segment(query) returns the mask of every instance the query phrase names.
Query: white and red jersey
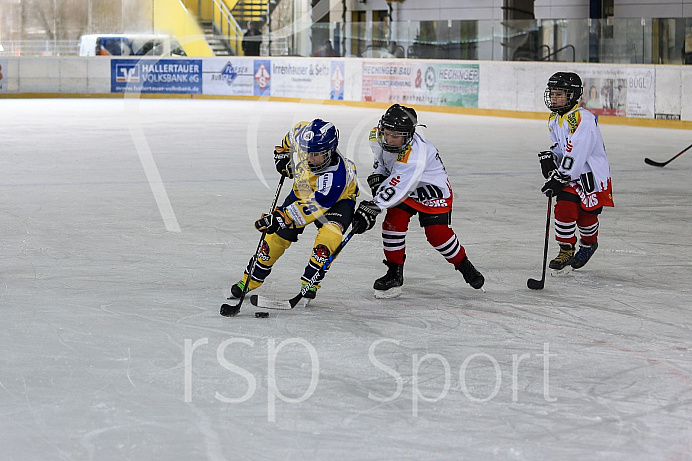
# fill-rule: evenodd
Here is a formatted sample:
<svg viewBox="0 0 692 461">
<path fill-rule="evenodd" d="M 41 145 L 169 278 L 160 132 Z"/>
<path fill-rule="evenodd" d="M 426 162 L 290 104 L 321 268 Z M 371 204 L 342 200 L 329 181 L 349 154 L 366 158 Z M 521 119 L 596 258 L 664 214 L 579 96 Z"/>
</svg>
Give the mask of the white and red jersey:
<svg viewBox="0 0 692 461">
<path fill-rule="evenodd" d="M 564 115 L 559 115 L 553 112 L 549 118 L 549 134 L 553 144 L 550 149 L 555 154 L 559 172 L 569 176 L 571 179 L 565 187 L 580 197 L 582 208 L 588 211 L 604 206 L 613 206 L 611 177 L 609 164 L 600 130 L 595 116 L 589 111 L 576 106 Z"/>
<path fill-rule="evenodd" d="M 373 198 L 373 202 L 382 210 L 393 207 L 402 202 L 419 211 L 432 214 L 439 214 L 451 211 L 453 195 L 447 174 L 436 147 L 416 132 L 411 142 L 402 153 L 385 152 L 377 141 L 377 127 L 370 132 L 369 143 L 374 155 L 374 174 L 381 174 L 387 176 Z"/>
</svg>

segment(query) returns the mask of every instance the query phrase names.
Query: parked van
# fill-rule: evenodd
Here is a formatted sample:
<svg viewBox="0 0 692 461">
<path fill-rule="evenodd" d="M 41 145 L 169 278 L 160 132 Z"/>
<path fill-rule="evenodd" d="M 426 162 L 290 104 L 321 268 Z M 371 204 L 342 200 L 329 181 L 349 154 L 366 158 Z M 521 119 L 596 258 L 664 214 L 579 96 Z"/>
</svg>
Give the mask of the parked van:
<svg viewBox="0 0 692 461">
<path fill-rule="evenodd" d="M 184 51 L 176 39 L 168 35 L 142 34 L 91 34 L 81 36 L 80 41 L 80 56 L 186 56 Z"/>
</svg>

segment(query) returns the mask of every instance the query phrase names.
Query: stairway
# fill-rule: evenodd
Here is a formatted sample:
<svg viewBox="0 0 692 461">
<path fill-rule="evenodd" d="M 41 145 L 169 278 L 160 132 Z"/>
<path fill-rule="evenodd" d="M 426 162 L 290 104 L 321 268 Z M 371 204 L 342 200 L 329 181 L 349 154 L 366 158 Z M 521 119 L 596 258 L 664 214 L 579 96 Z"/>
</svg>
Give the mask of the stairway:
<svg viewBox="0 0 692 461">
<path fill-rule="evenodd" d="M 206 41 L 215 56 L 225 56 L 242 55 L 241 44 L 243 33 L 247 28 L 248 22 L 253 21 L 259 24 L 260 28 L 265 24 L 267 17 L 267 9 L 273 10 L 281 0 L 209 0 L 211 7 L 210 19 L 198 19 L 200 26 L 204 32 Z"/>
<path fill-rule="evenodd" d="M 238 23 L 242 26 L 246 26 L 248 21 L 261 21 L 263 24 L 266 20 L 267 10 L 267 6 L 270 1 L 266 0 L 239 0 L 231 10 L 231 12 Z M 275 4 L 279 2 L 271 2 Z"/>
<path fill-rule="evenodd" d="M 206 40 L 208 44 L 215 56 L 231 56 L 234 54 L 229 46 L 227 46 L 227 42 L 222 35 L 218 34 L 215 30 L 212 23 L 209 21 L 203 21 L 201 24 Z"/>
</svg>

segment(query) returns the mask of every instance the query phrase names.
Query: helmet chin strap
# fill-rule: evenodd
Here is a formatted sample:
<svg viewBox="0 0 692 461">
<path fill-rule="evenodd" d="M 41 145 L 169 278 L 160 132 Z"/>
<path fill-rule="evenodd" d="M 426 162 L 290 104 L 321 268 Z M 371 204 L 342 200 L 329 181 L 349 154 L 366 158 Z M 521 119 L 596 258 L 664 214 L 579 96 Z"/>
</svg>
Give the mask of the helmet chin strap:
<svg viewBox="0 0 692 461">
<path fill-rule="evenodd" d="M 571 105 L 568 105 L 564 106 L 554 111 L 559 115 L 562 116 L 571 111 L 579 104 L 576 103 L 570 106 Z"/>
</svg>

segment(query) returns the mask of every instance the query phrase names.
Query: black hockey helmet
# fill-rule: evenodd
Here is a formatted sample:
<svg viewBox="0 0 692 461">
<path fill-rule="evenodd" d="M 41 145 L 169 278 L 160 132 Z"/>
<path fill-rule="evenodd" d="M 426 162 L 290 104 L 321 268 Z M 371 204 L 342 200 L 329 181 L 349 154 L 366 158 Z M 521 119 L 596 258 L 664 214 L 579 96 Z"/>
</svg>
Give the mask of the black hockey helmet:
<svg viewBox="0 0 692 461">
<path fill-rule="evenodd" d="M 552 111 L 562 115 L 570 110 L 579 100 L 583 92 L 583 87 L 581 79 L 576 73 L 570 72 L 557 72 L 550 77 L 548 81 L 547 87 L 544 93 L 544 101 L 547 107 Z M 564 90 L 567 97 L 567 103 L 559 105 L 552 102 L 551 91 L 554 89 Z"/>
<path fill-rule="evenodd" d="M 377 136 L 378 142 L 383 149 L 388 152 L 397 153 L 402 152 L 410 143 L 413 137 L 417 124 L 417 115 L 414 109 L 409 107 L 393 104 L 385 113 L 381 118 L 378 125 Z M 401 146 L 389 144 L 384 140 L 383 132 L 385 129 L 405 138 Z"/>
</svg>

